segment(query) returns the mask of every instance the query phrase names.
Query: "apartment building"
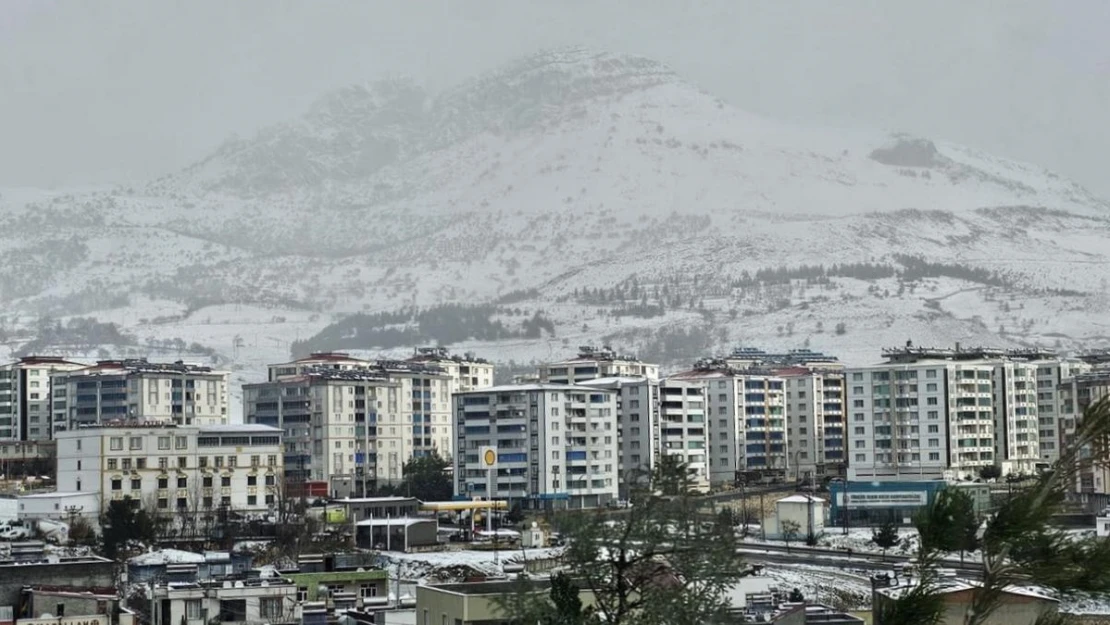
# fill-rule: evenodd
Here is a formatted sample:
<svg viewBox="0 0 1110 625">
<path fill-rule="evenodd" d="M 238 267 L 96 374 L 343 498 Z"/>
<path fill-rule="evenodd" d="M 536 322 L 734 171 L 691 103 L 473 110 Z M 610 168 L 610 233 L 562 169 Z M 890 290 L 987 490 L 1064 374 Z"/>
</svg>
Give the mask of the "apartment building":
<svg viewBox="0 0 1110 625">
<path fill-rule="evenodd" d="M 1060 391 L 1070 379 L 1092 372 L 1093 364 L 1079 360 L 1038 360 L 1033 362 L 1036 366 L 1036 386 L 1038 433 L 1041 463 L 1050 464 L 1058 458 L 1060 451 L 1074 432 L 1076 421 L 1074 410 L 1075 403 L 1071 402 L 1065 405 Z"/>
<path fill-rule="evenodd" d="M 1063 445 L 1073 444 L 1076 420 L 1081 418 L 1084 410 L 1093 403 L 1110 396 L 1110 369 L 1100 368 L 1064 380 L 1057 389 L 1061 411 Z M 1100 466 L 1083 470 L 1078 477 L 1077 491 L 1085 494 L 1096 493 L 1103 494 L 1110 493 L 1110 467 Z"/>
<path fill-rule="evenodd" d="M 402 412 L 402 385 L 380 370 L 323 368 L 317 369 L 299 368 L 297 374 L 284 376 L 273 382 L 244 385 L 244 417 L 247 422 L 278 427 L 283 433 L 285 476 L 292 482 L 326 482 L 332 496 L 362 495 L 379 485 L 401 480 L 403 463 L 411 456 L 411 445 L 406 445 L 405 426 L 399 419 Z M 336 493 L 339 483 L 354 486 L 354 493 Z"/>
<path fill-rule="evenodd" d="M 617 377 L 642 377 L 654 380 L 659 380 L 659 365 L 645 363 L 632 356 L 620 355 L 608 346 L 597 348 L 583 345 L 575 358 L 559 362 L 540 365 L 538 369 L 539 383 L 560 384 L 577 384 L 591 379 Z"/>
<path fill-rule="evenodd" d="M 449 376 L 450 382 L 449 393 L 476 390 L 493 386 L 494 374 L 494 365 L 487 360 L 479 358 L 471 353 L 466 353 L 461 356 L 451 354 L 446 348 L 438 347 L 425 347 L 416 349 L 414 355 L 405 361 L 411 363 L 421 363 L 439 367 Z"/>
<path fill-rule="evenodd" d="M 57 373 L 83 368 L 87 365 L 52 356 L 27 356 L 11 364 L 0 366 L 0 442 L 49 440 L 52 436 L 51 398 L 52 394 L 52 376 Z"/>
<path fill-rule="evenodd" d="M 659 423 L 659 404 L 660 382 L 643 377 L 610 377 L 584 381 L 579 385 L 610 391 L 616 396 L 616 405 L 619 458 L 618 463 L 618 473 L 620 477 L 619 492 L 621 498 L 627 499 L 635 486 L 646 484 L 660 453 L 661 445 Z"/>
<path fill-rule="evenodd" d="M 769 370 L 754 368 L 737 369 L 722 359 L 707 359 L 698 362 L 692 370 L 670 376 L 667 380 L 700 384 L 705 390 L 709 478 L 712 483 L 732 483 L 740 477 L 756 480 L 763 478 L 785 477 L 788 465 L 784 378 Z"/>
<path fill-rule="evenodd" d="M 795 366 L 775 371 L 784 381 L 785 392 L 789 468 L 788 475 L 790 479 L 817 481 L 826 478 L 846 475 L 846 454 L 847 437 L 845 425 L 846 401 L 845 377 L 843 371 L 829 367 L 814 370 L 804 366 Z"/>
<path fill-rule="evenodd" d="M 686 463 L 692 487 L 699 490 L 707 490 L 709 485 L 707 450 L 708 436 L 705 420 L 705 389 L 701 383 L 670 379 L 657 381 L 641 377 L 624 377 L 620 378 L 600 378 L 583 382 L 579 385 L 609 390 L 617 396 L 617 410 L 620 488 L 621 498 L 627 498 L 634 486 L 646 484 L 662 454 L 681 456 L 681 462 Z"/>
<path fill-rule="evenodd" d="M 212 511 L 222 508 L 247 513 L 262 513 L 274 507 L 283 470 L 281 430 L 265 425 L 178 426 L 166 423 L 87 426 L 57 433 L 57 483 L 59 492 L 99 492 L 102 512 L 113 501 L 128 497 L 160 512 L 185 514 Z"/>
<path fill-rule="evenodd" d="M 204 580 L 192 582 L 175 582 L 153 585 L 152 600 L 159 609 L 159 622 L 180 625 L 208 625 L 212 623 L 249 623 L 278 625 L 302 623 L 302 603 L 299 599 L 297 585 L 291 580 L 279 577 L 231 580 Z"/>
<path fill-rule="evenodd" d="M 454 460 L 455 489 L 458 496 L 505 499 L 536 509 L 568 508 L 592 508 L 606 505 L 618 496 L 619 460 L 616 393 L 605 389 L 584 386 L 552 384 L 498 386 L 480 390 L 456 393 L 453 400 L 458 452 Z M 486 451 L 491 451 L 496 460 L 491 470 L 485 463 Z"/>
<path fill-rule="evenodd" d="M 143 359 L 100 361 L 92 366 L 56 373 L 52 377 L 52 396 L 51 409 L 55 433 L 83 426 L 120 422 L 155 422 L 189 426 L 209 426 L 227 423 L 229 373 L 204 366 L 183 363 L 153 363 Z"/>
</svg>

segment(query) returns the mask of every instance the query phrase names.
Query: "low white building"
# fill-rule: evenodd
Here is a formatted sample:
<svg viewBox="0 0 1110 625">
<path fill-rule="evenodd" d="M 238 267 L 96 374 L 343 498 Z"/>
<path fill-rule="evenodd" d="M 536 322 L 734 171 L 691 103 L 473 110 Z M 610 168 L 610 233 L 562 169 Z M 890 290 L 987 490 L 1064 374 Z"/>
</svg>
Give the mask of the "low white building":
<svg viewBox="0 0 1110 625">
<path fill-rule="evenodd" d="M 763 519 L 764 536 L 769 539 L 783 539 L 788 523 L 794 523 L 797 532 L 793 539 L 800 541 L 804 540 L 808 534 L 820 535 L 824 530 L 828 507 L 825 500 L 810 495 L 796 494 L 777 500 L 774 511 Z"/>
<path fill-rule="evenodd" d="M 96 492 L 65 492 L 60 491 L 19 495 L 18 500 L 18 520 L 41 520 L 66 521 L 70 519 L 75 515 L 80 516 L 94 527 L 98 527 L 101 508 L 100 494 Z"/>
<path fill-rule="evenodd" d="M 298 588 L 293 582 L 286 579 L 274 577 L 266 579 L 254 579 L 231 581 L 209 581 L 190 583 L 173 583 L 155 586 L 153 594 L 155 600 L 161 608 L 157 623 L 177 625 L 207 625 L 212 622 L 263 623 L 274 625 L 301 622 L 301 603 L 298 599 Z"/>
<path fill-rule="evenodd" d="M 248 424 L 201 427 L 179 427 L 171 425 L 134 425 L 87 427 L 58 433 L 58 459 L 57 482 L 59 492 L 97 494 L 102 512 L 110 502 L 128 497 L 157 511 L 179 513 L 212 511 L 222 508 L 243 512 L 264 512 L 275 507 L 279 483 L 283 480 L 281 430 L 263 425 Z"/>
</svg>

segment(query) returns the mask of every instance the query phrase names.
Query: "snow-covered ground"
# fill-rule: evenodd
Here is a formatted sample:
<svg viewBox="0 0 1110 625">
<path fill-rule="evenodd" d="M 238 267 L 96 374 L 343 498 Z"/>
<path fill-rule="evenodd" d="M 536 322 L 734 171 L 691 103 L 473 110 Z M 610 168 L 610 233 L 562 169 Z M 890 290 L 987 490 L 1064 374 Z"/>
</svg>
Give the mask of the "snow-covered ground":
<svg viewBox="0 0 1110 625">
<path fill-rule="evenodd" d="M 544 548 L 540 549 L 523 549 L 491 551 L 467 550 L 452 550 L 423 553 L 386 552 L 379 555 L 381 565 L 389 570 L 391 575 L 407 582 L 444 581 L 457 581 L 458 577 L 470 574 L 497 575 L 503 574 L 503 567 L 507 564 L 519 564 L 529 560 L 545 559 L 557 556 L 562 551 L 557 548 Z"/>
</svg>

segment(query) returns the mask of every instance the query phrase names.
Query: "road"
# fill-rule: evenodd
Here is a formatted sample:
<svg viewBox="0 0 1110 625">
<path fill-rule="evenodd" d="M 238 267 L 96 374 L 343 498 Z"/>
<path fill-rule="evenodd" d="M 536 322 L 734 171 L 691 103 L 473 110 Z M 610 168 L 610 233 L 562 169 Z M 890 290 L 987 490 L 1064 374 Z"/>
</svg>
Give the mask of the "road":
<svg viewBox="0 0 1110 625">
<path fill-rule="evenodd" d="M 854 552 L 850 555 L 844 550 L 821 548 L 804 546 L 791 546 L 788 550 L 785 546 L 750 542 L 742 542 L 738 550 L 750 562 L 763 562 L 781 564 L 800 564 L 881 571 L 887 571 L 911 562 L 913 558 L 903 555 L 889 554 L 884 557 L 879 554 L 867 552 Z M 979 577 L 983 568 L 979 562 L 968 562 L 962 563 L 958 560 L 948 559 L 940 561 L 943 568 L 955 570 L 962 577 Z"/>
</svg>

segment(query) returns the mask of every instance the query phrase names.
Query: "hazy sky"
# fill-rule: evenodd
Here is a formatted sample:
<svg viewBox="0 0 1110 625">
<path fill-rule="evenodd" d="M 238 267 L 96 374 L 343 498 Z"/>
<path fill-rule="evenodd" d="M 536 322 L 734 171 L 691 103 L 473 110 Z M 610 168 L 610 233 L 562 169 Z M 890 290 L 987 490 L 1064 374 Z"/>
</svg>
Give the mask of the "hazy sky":
<svg viewBox="0 0 1110 625">
<path fill-rule="evenodd" d="M 813 123 L 890 128 L 964 143 L 1050 167 L 1110 197 L 1110 176 L 1105 176 L 1110 134 L 1110 3 L 1102 0 L 853 1 L 635 0 L 439 0 L 367 1 L 193 0 L 166 1 L 2 0 L 0 7 L 0 185 L 42 186 L 153 177 L 197 160 L 231 133 L 248 134 L 261 125 L 294 116 L 327 89 L 388 75 L 407 74 L 436 90 L 538 48 L 577 44 L 647 55 L 662 60 L 708 91 L 755 112 Z"/>
</svg>

